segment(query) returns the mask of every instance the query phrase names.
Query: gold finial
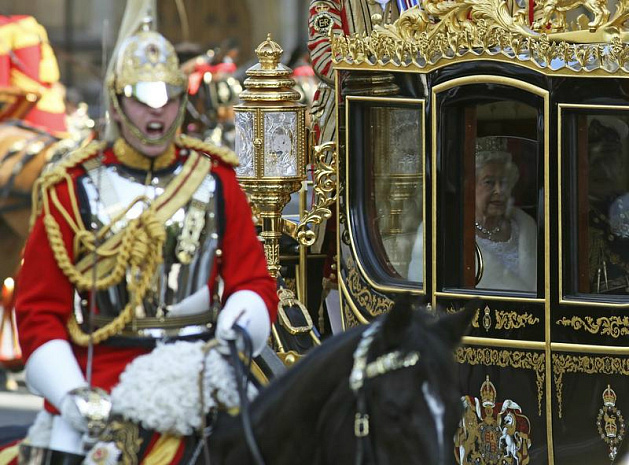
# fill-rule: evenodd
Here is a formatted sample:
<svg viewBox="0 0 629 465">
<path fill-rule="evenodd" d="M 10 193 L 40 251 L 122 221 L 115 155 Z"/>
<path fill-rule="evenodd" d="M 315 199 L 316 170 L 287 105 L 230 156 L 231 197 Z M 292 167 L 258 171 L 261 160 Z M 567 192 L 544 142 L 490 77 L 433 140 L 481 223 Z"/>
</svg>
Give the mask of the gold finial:
<svg viewBox="0 0 629 465">
<path fill-rule="evenodd" d="M 272 40 L 271 33 L 268 33 L 267 39 L 260 44 L 255 50 L 263 69 L 276 69 L 279 63 L 281 55 L 283 54 L 283 50 L 279 44 Z"/>
</svg>

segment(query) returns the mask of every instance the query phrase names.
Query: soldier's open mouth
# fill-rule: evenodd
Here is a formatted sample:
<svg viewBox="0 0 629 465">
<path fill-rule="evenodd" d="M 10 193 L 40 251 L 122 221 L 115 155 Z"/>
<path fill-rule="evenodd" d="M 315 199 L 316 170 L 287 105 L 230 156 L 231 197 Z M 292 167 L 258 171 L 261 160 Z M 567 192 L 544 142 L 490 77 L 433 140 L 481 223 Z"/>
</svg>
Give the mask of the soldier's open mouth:
<svg viewBox="0 0 629 465">
<path fill-rule="evenodd" d="M 164 126 L 162 123 L 158 122 L 151 122 L 147 124 L 146 129 L 146 133 L 151 137 L 159 137 L 163 134 Z"/>
</svg>

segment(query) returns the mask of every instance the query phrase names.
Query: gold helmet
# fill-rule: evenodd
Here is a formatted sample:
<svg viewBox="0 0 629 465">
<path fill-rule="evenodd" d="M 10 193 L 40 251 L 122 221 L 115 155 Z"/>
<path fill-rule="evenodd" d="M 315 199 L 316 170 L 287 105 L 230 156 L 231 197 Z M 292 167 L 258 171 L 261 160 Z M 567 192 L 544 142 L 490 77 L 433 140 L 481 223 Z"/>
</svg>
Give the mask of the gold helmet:
<svg viewBox="0 0 629 465">
<path fill-rule="evenodd" d="M 161 144 L 172 136 L 181 123 L 186 102 L 188 81 L 184 73 L 180 70 L 179 63 L 174 47 L 166 38 L 157 32 L 150 29 L 150 20 L 147 19 L 139 31 L 125 39 L 120 45 L 107 81 L 107 86 L 113 106 L 122 117 L 122 123 L 130 128 L 134 134 L 148 144 Z M 150 138 L 143 134 L 129 119 L 122 109 L 119 100 L 122 96 L 134 98 L 152 108 L 161 108 L 171 99 L 181 97 L 180 114 L 172 126 L 164 136 L 156 139 Z"/>
</svg>

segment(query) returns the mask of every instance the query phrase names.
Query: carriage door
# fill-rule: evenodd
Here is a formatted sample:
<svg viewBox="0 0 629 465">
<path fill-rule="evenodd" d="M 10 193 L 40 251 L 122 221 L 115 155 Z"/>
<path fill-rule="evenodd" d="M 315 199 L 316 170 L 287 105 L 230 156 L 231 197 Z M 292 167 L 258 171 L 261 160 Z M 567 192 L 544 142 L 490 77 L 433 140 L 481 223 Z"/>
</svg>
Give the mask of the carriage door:
<svg viewBox="0 0 629 465">
<path fill-rule="evenodd" d="M 548 296 L 545 288 L 546 264 L 545 235 L 546 227 L 544 197 L 546 178 L 548 96 L 546 91 L 522 81 L 496 76 L 476 76 L 451 80 L 434 85 L 432 93 L 432 164 L 437 174 L 432 180 L 432 219 L 430 239 L 434 259 L 428 263 L 434 303 L 454 312 L 473 297 L 483 298 L 471 335 L 457 353 L 466 408 L 462 426 L 455 440 L 455 453 L 458 463 L 500 463 L 501 458 L 517 455 L 516 463 L 546 463 L 546 406 L 545 385 L 546 369 L 545 318 Z M 508 446 L 517 438 L 523 442 L 509 453 Z"/>
<path fill-rule="evenodd" d="M 616 105 L 584 104 L 579 101 L 559 104 L 558 117 L 560 130 L 559 149 L 560 168 L 558 209 L 559 215 L 560 258 L 559 301 L 553 302 L 550 322 L 552 326 L 553 417 L 553 432 L 555 447 L 555 464 L 562 465 L 577 463 L 617 463 L 629 450 L 626 433 L 629 404 L 629 352 L 627 341 L 629 333 L 629 164 L 629 108 L 626 104 L 624 85 L 617 88 Z M 613 90 L 614 81 L 604 83 Z M 583 451 L 582 443 L 591 445 Z"/>
</svg>

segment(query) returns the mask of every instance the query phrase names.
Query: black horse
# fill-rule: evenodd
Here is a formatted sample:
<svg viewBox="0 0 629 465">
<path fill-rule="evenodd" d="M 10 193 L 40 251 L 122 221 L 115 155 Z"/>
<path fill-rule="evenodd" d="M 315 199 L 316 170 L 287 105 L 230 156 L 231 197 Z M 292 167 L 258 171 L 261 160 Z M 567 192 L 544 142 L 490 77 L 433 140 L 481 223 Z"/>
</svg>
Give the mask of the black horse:
<svg viewBox="0 0 629 465">
<path fill-rule="evenodd" d="M 212 416 L 211 431 L 204 441 L 195 436 L 181 438 L 182 450 L 166 462 L 205 465 L 443 465 L 453 462 L 453 437 L 462 412 L 453 352 L 469 324 L 476 307 L 436 319 L 421 309 L 413 309 L 409 302 L 399 301 L 389 313 L 368 326 L 358 327 L 332 338 L 313 350 L 285 374 L 274 379 L 249 406 L 244 420 L 251 428 L 243 428 L 243 418 L 222 412 Z M 149 444 L 155 444 L 160 435 L 132 425 L 137 433 L 129 434 L 129 422 L 118 418 L 119 426 L 108 428 L 121 433 L 102 440 L 112 441 L 124 451 L 120 463 L 139 463 L 151 453 Z M 247 439 L 247 431 L 253 432 L 257 446 Z M 134 447 L 120 447 L 121 442 Z"/>
<path fill-rule="evenodd" d="M 370 326 L 353 329 L 328 341 L 313 351 L 285 375 L 277 379 L 251 404 L 249 412 L 255 436 L 265 463 L 269 465 L 307 464 L 354 465 L 359 463 L 385 465 L 440 465 L 451 461 L 453 447 L 452 439 L 461 414 L 460 400 L 453 353 L 474 314 L 470 309 L 432 321 L 423 310 L 412 310 L 409 304 L 398 303 L 390 313 Z M 241 465 L 254 464 L 243 436 L 240 418 L 220 415 L 215 425 L 215 431 L 209 438 L 210 464 Z"/>
</svg>

